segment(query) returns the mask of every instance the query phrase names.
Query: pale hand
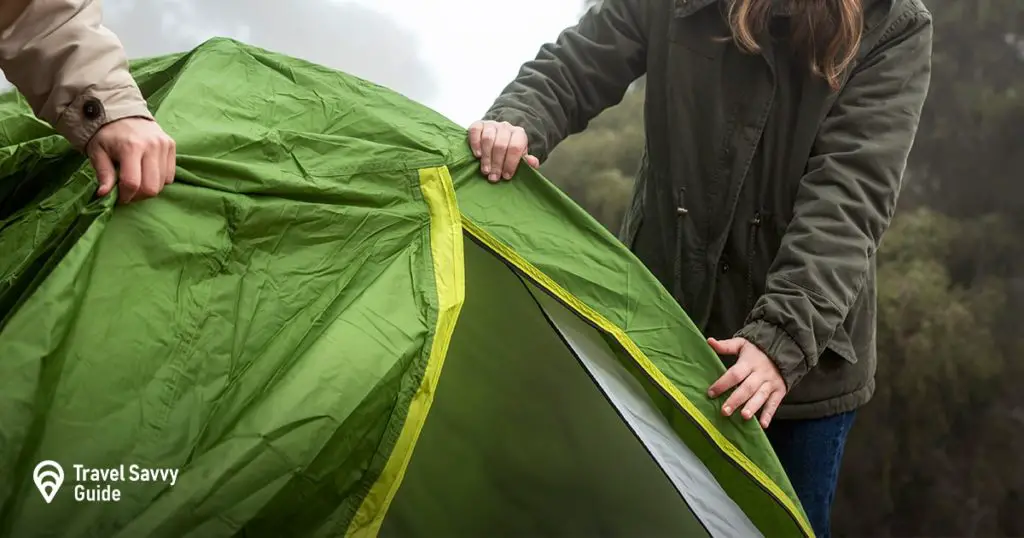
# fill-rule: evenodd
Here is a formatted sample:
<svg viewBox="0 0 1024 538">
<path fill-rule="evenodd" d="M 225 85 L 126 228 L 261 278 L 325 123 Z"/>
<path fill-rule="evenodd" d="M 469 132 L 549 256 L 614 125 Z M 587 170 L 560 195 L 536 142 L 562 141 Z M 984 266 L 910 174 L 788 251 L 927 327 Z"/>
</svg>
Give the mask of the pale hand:
<svg viewBox="0 0 1024 538">
<path fill-rule="evenodd" d="M 492 182 L 496 182 L 500 179 L 510 180 L 515 173 L 521 160 L 525 158 L 527 164 L 534 168 L 539 167 L 539 160 L 535 157 L 528 154 L 528 138 L 524 129 L 514 126 L 507 122 L 498 122 L 487 120 L 482 120 L 473 123 L 469 129 L 469 142 L 474 155 L 479 159 L 481 172 Z"/>
<path fill-rule="evenodd" d="M 97 191 L 98 196 L 106 196 L 113 188 L 116 181 L 119 187 L 119 202 L 128 203 L 153 197 L 160 193 L 166 185 L 173 182 L 175 173 L 176 151 L 175 143 L 156 122 L 145 118 L 125 118 L 105 125 L 92 137 L 86 148 L 86 152 L 97 174 L 100 185 Z M 116 162 L 119 170 L 114 170 Z"/>
<path fill-rule="evenodd" d="M 763 428 L 767 428 L 787 392 L 786 385 L 773 361 L 756 346 L 743 338 L 734 338 L 722 341 L 708 338 L 708 342 L 719 355 L 738 355 L 737 362 L 707 390 L 709 397 L 715 398 L 732 388 L 737 387 L 721 408 L 724 416 L 730 416 L 742 406 L 741 416 L 746 420 L 753 418 L 760 409 L 760 423 Z"/>
</svg>

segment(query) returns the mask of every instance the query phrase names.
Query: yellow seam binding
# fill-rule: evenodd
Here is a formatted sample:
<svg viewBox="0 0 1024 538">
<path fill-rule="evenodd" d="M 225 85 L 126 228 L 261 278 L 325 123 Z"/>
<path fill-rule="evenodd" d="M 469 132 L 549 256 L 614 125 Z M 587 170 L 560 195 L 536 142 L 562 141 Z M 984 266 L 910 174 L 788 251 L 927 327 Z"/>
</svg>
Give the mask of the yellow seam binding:
<svg viewBox="0 0 1024 538">
<path fill-rule="evenodd" d="M 406 419 L 393 450 L 383 470 L 353 518 L 346 537 L 375 537 L 379 531 L 389 507 L 401 483 L 433 401 L 442 368 L 465 296 L 463 233 L 452 180 L 446 166 L 419 170 L 420 188 L 428 207 L 430 222 L 430 247 L 433 264 L 438 303 L 438 316 L 431 350 L 421 383 L 410 404 Z"/>
<path fill-rule="evenodd" d="M 615 338 L 618 342 L 645 372 L 674 400 L 677 405 L 703 428 L 719 447 L 784 505 L 808 537 L 814 536 L 809 523 L 780 487 L 727 439 L 647 357 L 625 332 L 563 288 L 513 250 L 508 247 L 463 215 L 462 219 L 465 230 L 529 276 L 538 284 L 557 297 L 577 313 Z"/>
</svg>

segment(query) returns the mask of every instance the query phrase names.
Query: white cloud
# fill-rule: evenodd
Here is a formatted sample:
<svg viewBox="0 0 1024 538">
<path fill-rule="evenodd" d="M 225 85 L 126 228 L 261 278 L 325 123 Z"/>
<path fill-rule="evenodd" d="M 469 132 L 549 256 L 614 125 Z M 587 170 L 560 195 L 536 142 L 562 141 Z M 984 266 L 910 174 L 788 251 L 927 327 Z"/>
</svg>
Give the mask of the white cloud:
<svg viewBox="0 0 1024 538">
<path fill-rule="evenodd" d="M 562 29 L 575 23 L 582 11 L 583 0 L 520 0 L 513 2 L 490 0 L 303 0 L 294 2 L 274 0 L 105 0 L 105 22 L 121 39 L 130 57 L 143 57 L 187 50 L 212 37 L 225 36 L 354 74 L 391 88 L 432 107 L 464 126 L 482 115 L 524 62 L 533 58 L 542 44 L 554 40 Z"/>
</svg>

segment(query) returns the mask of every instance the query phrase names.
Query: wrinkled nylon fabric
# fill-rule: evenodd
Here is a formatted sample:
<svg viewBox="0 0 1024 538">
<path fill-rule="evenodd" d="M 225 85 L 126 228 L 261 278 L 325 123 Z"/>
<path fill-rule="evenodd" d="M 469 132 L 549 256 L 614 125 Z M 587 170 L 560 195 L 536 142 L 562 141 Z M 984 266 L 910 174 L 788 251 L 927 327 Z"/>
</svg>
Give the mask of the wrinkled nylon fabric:
<svg viewBox="0 0 1024 538">
<path fill-rule="evenodd" d="M 676 429 L 735 500 L 761 529 L 793 536 L 795 527 L 779 500 L 796 501 L 788 482 L 757 425 L 722 418 L 703 394 L 722 366 L 675 302 L 621 244 L 543 178 L 524 167 L 516 180 L 495 187 L 481 180 L 465 142 L 465 130 L 423 106 L 352 76 L 220 38 L 185 54 L 134 62 L 133 70 L 159 122 L 178 142 L 178 180 L 157 199 L 116 209 L 111 198 L 93 199 L 95 177 L 83 158 L 36 119 L 14 93 L 0 97 L 0 536 L 38 536 L 58 528 L 61 536 L 231 536 L 244 529 L 247 536 L 316 536 L 343 533 L 391 456 L 433 347 L 438 314 L 428 211 L 416 176 L 421 169 L 445 166 L 451 171 L 461 214 L 624 332 L 674 394 L 658 393 Z M 30 482 L 34 463 L 47 459 L 98 466 L 128 463 L 183 469 L 177 485 L 125 484 L 117 505 L 74 503 L 67 490 L 46 506 Z M 681 394 L 696 421 L 677 406 Z"/>
<path fill-rule="evenodd" d="M 636 436 L 641 440 L 693 512 L 710 534 L 716 538 L 763 538 L 751 521 L 728 495 L 703 464 L 674 432 L 671 425 L 655 407 L 642 385 L 620 363 L 613 350 L 597 330 L 584 322 L 547 294 L 530 285 L 530 291 L 551 322 L 574 351 L 577 358 Z"/>
<path fill-rule="evenodd" d="M 547 538 L 586 536 L 681 536 L 697 538 L 708 535 L 644 447 L 622 421 L 552 326 L 522 280 L 500 261 L 471 241 L 466 241 L 466 302 L 451 344 L 436 399 L 403 482 L 384 521 L 381 536 L 400 538 L 470 537 Z"/>
<path fill-rule="evenodd" d="M 179 180 L 154 201 L 114 209 L 108 199 L 92 201 L 92 175 L 82 158 L 68 155 L 36 124 L 5 117 L 3 136 L 3 220 L 0 226 L 2 325 L 0 341 L 0 536 L 60 536 L 231 536 L 245 525 L 248 534 L 273 536 L 342 531 L 385 462 L 431 348 L 437 305 L 429 243 L 429 214 L 419 189 L 418 168 L 446 160 L 445 124 L 442 117 L 357 79 L 220 39 L 166 64 L 169 70 L 139 75 L 146 86 L 159 79 L 157 118 L 179 144 Z M 125 483 L 117 504 L 75 503 L 73 463 L 97 468 L 127 464 L 183 469 L 176 485 Z M 45 458 L 65 464 L 64 492 L 47 506 L 30 480 L 34 464 Z M 356 115 L 359 105 L 373 107 L 379 113 Z"/>
<path fill-rule="evenodd" d="M 792 489 L 784 475 L 781 485 L 766 474 L 772 471 L 757 466 L 749 457 L 777 462 L 773 452 L 746 454 L 740 451 L 732 440 L 715 427 L 700 409 L 706 407 L 706 398 L 697 401 L 701 408 L 684 392 L 686 388 L 660 368 L 637 344 L 632 335 L 626 333 L 602 314 L 606 306 L 591 307 L 488 232 L 474 223 L 463 213 L 463 227 L 472 235 L 592 324 L 600 328 L 611 342 L 611 350 L 621 354 L 622 365 L 641 381 L 648 395 L 672 425 L 675 432 L 700 459 L 730 496 L 745 512 L 762 534 L 769 536 L 813 536 L 799 503 L 782 491 Z M 676 338 L 660 335 L 663 343 L 670 345 L 679 343 Z M 560 245 L 567 252 L 571 252 L 572 244 Z M 717 414 L 717 408 L 712 405 L 710 412 Z M 759 429 L 753 433 L 763 435 Z"/>
</svg>

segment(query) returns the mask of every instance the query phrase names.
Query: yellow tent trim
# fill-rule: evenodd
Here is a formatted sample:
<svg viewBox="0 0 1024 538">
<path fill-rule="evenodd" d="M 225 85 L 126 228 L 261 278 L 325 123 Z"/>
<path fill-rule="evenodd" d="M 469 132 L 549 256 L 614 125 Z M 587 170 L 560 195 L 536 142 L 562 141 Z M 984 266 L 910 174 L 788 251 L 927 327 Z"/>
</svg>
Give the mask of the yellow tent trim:
<svg viewBox="0 0 1024 538">
<path fill-rule="evenodd" d="M 410 405 L 409 412 L 394 448 L 382 472 L 354 516 L 345 537 L 376 537 L 389 507 L 400 485 L 433 400 L 443 364 L 465 295 L 464 260 L 462 234 L 464 230 L 516 267 L 578 314 L 613 337 L 644 372 L 693 420 L 705 431 L 716 445 L 785 507 L 808 538 L 814 536 L 808 521 L 781 488 L 726 438 L 649 359 L 624 331 L 563 288 L 513 250 L 460 213 L 457 205 L 454 185 L 446 166 L 419 170 L 420 187 L 429 208 L 431 247 L 439 306 L 439 312 L 433 345 L 423 379 Z"/>
<path fill-rule="evenodd" d="M 390 505 L 399 487 L 412 455 L 413 449 L 423 427 L 433 400 L 444 361 L 465 295 L 463 237 L 453 183 L 446 166 L 419 170 L 420 189 L 428 206 L 430 221 L 430 244 L 439 309 L 434 338 L 422 381 L 410 404 L 408 414 L 392 452 L 381 473 L 354 516 L 346 534 L 347 537 L 372 537 L 377 535 Z"/>
<path fill-rule="evenodd" d="M 733 460 L 781 503 L 790 513 L 807 537 L 813 538 L 814 534 L 808 521 L 779 486 L 721 433 L 651 361 L 623 330 L 570 293 L 517 253 L 463 215 L 462 223 L 465 230 L 507 261 L 511 263 L 581 316 L 613 337 L 658 386 L 673 399 L 676 404 L 702 428 L 727 456 Z"/>
</svg>

